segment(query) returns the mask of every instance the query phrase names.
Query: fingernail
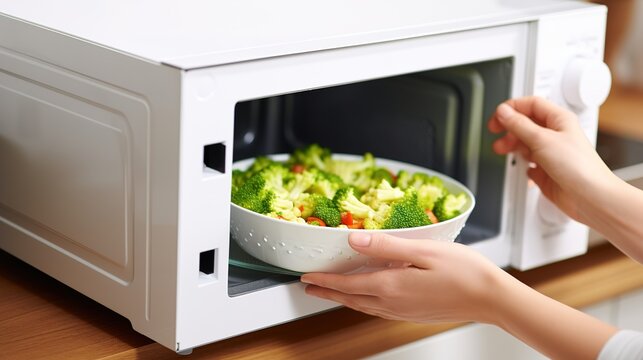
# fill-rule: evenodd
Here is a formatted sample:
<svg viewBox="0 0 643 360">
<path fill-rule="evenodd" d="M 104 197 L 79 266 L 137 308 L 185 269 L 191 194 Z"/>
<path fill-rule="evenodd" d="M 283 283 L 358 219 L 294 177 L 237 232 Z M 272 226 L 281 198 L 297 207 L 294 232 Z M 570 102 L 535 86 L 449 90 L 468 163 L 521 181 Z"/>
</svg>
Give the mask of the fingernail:
<svg viewBox="0 0 643 360">
<path fill-rule="evenodd" d="M 302 275 L 300 278 L 300 281 L 304 283 L 311 283 L 307 276 L 306 275 Z"/>
<path fill-rule="evenodd" d="M 349 239 L 350 244 L 359 247 L 366 247 L 370 245 L 371 239 L 371 235 L 367 233 L 352 233 Z"/>
<path fill-rule="evenodd" d="M 510 117 L 514 112 L 514 109 L 506 103 L 503 103 L 497 107 L 497 115 L 502 119 Z"/>
</svg>

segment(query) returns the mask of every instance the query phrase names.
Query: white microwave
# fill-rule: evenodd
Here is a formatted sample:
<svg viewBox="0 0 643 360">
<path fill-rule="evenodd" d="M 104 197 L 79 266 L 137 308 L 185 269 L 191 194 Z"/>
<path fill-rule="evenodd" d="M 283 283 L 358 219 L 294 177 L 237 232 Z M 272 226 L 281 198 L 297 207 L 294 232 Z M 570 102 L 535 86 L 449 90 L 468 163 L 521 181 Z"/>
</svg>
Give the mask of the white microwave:
<svg viewBox="0 0 643 360">
<path fill-rule="evenodd" d="M 529 164 L 519 157 L 494 155 L 485 122 L 500 102 L 513 96 L 540 95 L 576 111 L 588 137 L 595 142 L 598 108 L 610 90 L 609 72 L 602 61 L 606 8 L 574 1 L 458 0 L 443 2 L 419 0 L 373 1 L 333 0 L 315 3 L 291 0 L 263 1 L 61 1 L 1 0 L 0 9 L 0 248 L 130 319 L 134 329 L 178 353 L 188 353 L 195 347 L 327 310 L 338 305 L 305 295 L 297 277 L 238 265 L 230 238 L 231 165 L 238 159 L 286 151 L 314 142 L 338 152 L 374 155 L 432 168 L 457 178 L 475 192 L 478 205 L 457 241 L 469 244 L 501 266 L 527 269 L 585 253 L 588 229 L 558 212 L 525 177 Z"/>
</svg>

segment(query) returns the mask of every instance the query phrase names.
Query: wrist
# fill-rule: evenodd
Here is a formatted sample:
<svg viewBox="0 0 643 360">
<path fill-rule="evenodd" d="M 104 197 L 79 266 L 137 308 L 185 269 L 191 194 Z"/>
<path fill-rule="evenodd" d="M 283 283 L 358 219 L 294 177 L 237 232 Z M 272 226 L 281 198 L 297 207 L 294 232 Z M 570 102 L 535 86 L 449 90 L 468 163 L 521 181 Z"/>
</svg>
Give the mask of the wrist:
<svg viewBox="0 0 643 360">
<path fill-rule="evenodd" d="M 521 296 L 520 293 L 523 289 L 524 285 L 503 270 L 499 268 L 489 277 L 489 281 L 485 288 L 484 295 L 480 301 L 479 314 L 475 320 L 476 322 L 485 323 L 497 326 L 504 329 L 508 320 L 510 321 L 513 315 L 511 310 Z"/>
<path fill-rule="evenodd" d="M 591 227 L 596 229 L 596 220 L 605 217 L 606 213 L 611 211 L 610 207 L 615 198 L 619 198 L 625 183 L 606 167 L 600 171 L 593 172 L 589 175 L 587 180 L 582 183 L 577 183 L 575 191 L 577 192 L 576 199 L 576 211 L 579 221 Z"/>
</svg>

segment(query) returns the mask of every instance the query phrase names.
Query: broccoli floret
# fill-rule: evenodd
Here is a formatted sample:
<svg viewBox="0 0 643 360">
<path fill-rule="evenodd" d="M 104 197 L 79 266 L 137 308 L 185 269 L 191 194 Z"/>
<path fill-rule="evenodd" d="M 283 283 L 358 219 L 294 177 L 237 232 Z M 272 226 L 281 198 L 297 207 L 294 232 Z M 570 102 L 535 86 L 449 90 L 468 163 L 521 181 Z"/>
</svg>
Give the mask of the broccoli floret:
<svg viewBox="0 0 643 360">
<path fill-rule="evenodd" d="M 314 208 L 315 201 L 314 198 L 315 194 L 303 193 L 293 201 L 295 207 L 299 209 L 301 214 L 300 216 L 304 219 L 312 215 Z"/>
<path fill-rule="evenodd" d="M 405 193 L 401 189 L 396 187 L 392 187 L 390 183 L 383 178 L 375 188 L 370 188 L 368 192 L 359 199 L 364 203 L 370 206 L 374 209 L 379 209 L 382 203 L 390 203 L 397 200 L 401 199 Z"/>
<path fill-rule="evenodd" d="M 253 175 L 232 194 L 232 202 L 239 206 L 258 213 L 265 214 L 270 212 L 270 208 L 269 206 L 271 199 L 275 195 L 267 186 L 265 177 L 260 174 Z"/>
<path fill-rule="evenodd" d="M 372 178 L 375 184 L 380 184 L 381 180 L 386 180 L 389 184 L 394 185 L 395 185 L 395 180 L 393 175 L 388 169 L 380 167 L 374 169 L 372 174 Z"/>
<path fill-rule="evenodd" d="M 433 213 L 435 214 L 439 221 L 444 221 L 455 217 L 459 215 L 465 206 L 467 201 L 467 196 L 463 193 L 456 195 L 452 194 L 448 194 L 437 201 L 433 209 Z"/>
<path fill-rule="evenodd" d="M 290 174 L 286 180 L 285 188 L 288 192 L 288 198 L 292 200 L 297 199 L 300 195 L 306 191 L 314 184 L 316 179 L 316 175 L 312 172 L 308 171 L 304 171 L 301 173 Z"/>
<path fill-rule="evenodd" d="M 417 188 L 420 205 L 425 209 L 433 210 L 435 203 L 441 198 L 445 196 L 448 192 L 445 187 L 441 179 L 434 176 L 429 178 L 427 182 L 421 185 Z"/>
<path fill-rule="evenodd" d="M 251 165 L 246 171 L 246 179 L 253 175 L 270 166 L 275 165 L 279 165 L 279 163 L 265 156 L 257 156 Z"/>
<path fill-rule="evenodd" d="M 345 187 L 338 190 L 334 196 L 333 200 L 339 209 L 343 212 L 350 212 L 353 217 L 363 219 L 367 218 L 371 218 L 375 215 L 375 211 L 369 206 L 363 203 L 355 196 L 353 187 Z"/>
<path fill-rule="evenodd" d="M 265 178 L 267 185 L 270 190 L 274 191 L 277 196 L 285 199 L 289 198 L 289 191 L 285 187 L 285 183 L 289 182 L 294 175 L 291 173 L 287 167 L 280 163 L 273 163 L 263 169 L 256 174 L 262 176 Z"/>
<path fill-rule="evenodd" d="M 373 218 L 369 218 L 365 219 L 363 223 L 364 229 L 370 230 L 374 230 L 381 229 L 384 222 L 389 215 L 390 211 L 390 205 L 386 204 L 381 204 L 377 210 Z"/>
<path fill-rule="evenodd" d="M 392 187 L 390 183 L 383 179 L 375 190 L 375 195 L 377 200 L 381 202 L 390 202 L 401 199 L 406 194 L 402 190 L 396 187 Z"/>
<path fill-rule="evenodd" d="M 288 199 L 288 192 L 283 186 L 283 180 L 287 173 L 287 169 L 279 165 L 274 164 L 267 167 L 253 175 L 234 191 L 232 195 L 232 202 L 249 210 L 263 214 L 267 214 L 272 212 L 279 213 L 290 211 L 293 209 L 293 202 Z"/>
<path fill-rule="evenodd" d="M 412 178 L 410 173 L 408 171 L 404 170 L 400 170 L 397 175 L 396 184 L 396 186 L 402 188 L 400 189 L 404 190 L 410 186 L 411 186 L 411 182 Z"/>
<path fill-rule="evenodd" d="M 238 169 L 234 169 L 231 174 L 232 178 L 232 186 L 240 187 L 247 179 L 246 172 L 243 171 Z"/>
<path fill-rule="evenodd" d="M 354 177 L 350 183 L 350 185 L 354 187 L 356 191 L 356 196 L 357 193 L 362 194 L 368 191 L 369 189 L 377 184 L 373 180 L 373 169 L 368 168 L 364 170 L 354 173 Z"/>
<path fill-rule="evenodd" d="M 234 197 L 234 195 L 247 179 L 246 172 L 243 171 L 238 169 L 234 169 L 232 172 L 231 177 L 231 193 Z"/>
<path fill-rule="evenodd" d="M 358 161 L 332 159 L 328 162 L 328 166 L 326 170 L 338 175 L 344 183 L 355 187 L 361 191 L 367 190 L 372 185 L 372 176 L 375 165 L 375 159 L 371 153 L 365 153 L 362 159 Z"/>
<path fill-rule="evenodd" d="M 292 221 L 300 216 L 301 212 L 295 208 L 293 202 L 290 200 L 282 198 L 276 196 L 274 192 L 270 192 L 268 196 L 264 201 L 265 204 L 265 208 L 267 208 L 269 213 L 275 214 L 287 220 Z"/>
<path fill-rule="evenodd" d="M 397 186 L 404 190 L 410 187 L 415 188 L 418 192 L 419 201 L 422 208 L 432 210 L 436 201 L 448 193 L 447 192 L 441 179 L 437 177 L 422 173 L 415 173 L 411 175 L 408 171 L 403 170 L 398 172 L 397 181 Z"/>
<path fill-rule="evenodd" d="M 295 202 L 295 206 L 301 211 L 301 217 L 305 219 L 311 216 L 316 217 L 324 221 L 327 226 L 336 227 L 341 224 L 341 213 L 335 202 L 331 199 L 319 194 L 309 194 L 305 193 L 300 195 Z"/>
<path fill-rule="evenodd" d="M 326 170 L 328 161 L 330 160 L 331 154 L 330 149 L 322 147 L 318 144 L 311 144 L 306 147 L 294 150 L 288 161 L 289 166 L 297 164 L 304 165 L 305 168 L 309 168 L 314 167 L 322 170 Z"/>
<path fill-rule="evenodd" d="M 414 173 L 411 177 L 410 186 L 412 186 L 418 189 L 423 185 L 431 182 L 431 176 L 427 174 L 417 172 L 419 173 Z"/>
<path fill-rule="evenodd" d="M 333 198 L 337 190 L 346 185 L 344 183 L 340 177 L 332 173 L 317 169 L 310 169 L 310 171 L 316 175 L 314 183 L 310 188 L 310 192 L 322 195 L 328 198 Z"/>
<path fill-rule="evenodd" d="M 396 229 L 417 227 L 432 224 L 424 210 L 419 204 L 417 192 L 412 188 L 410 188 L 405 191 L 404 197 L 391 205 L 386 217 L 384 217 L 381 228 L 384 229 Z"/>
<path fill-rule="evenodd" d="M 311 215 L 320 219 L 325 222 L 327 226 L 336 227 L 341 224 L 341 212 L 337 205 L 333 200 L 320 195 L 315 194 L 311 196 L 314 202 L 314 209 Z"/>
</svg>

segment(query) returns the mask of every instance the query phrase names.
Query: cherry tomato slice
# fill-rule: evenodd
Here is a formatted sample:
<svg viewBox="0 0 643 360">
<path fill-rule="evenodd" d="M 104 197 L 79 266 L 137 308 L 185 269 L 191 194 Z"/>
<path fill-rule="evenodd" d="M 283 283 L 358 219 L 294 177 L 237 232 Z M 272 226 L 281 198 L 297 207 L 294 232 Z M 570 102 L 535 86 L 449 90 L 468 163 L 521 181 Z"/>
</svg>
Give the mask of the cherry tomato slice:
<svg viewBox="0 0 643 360">
<path fill-rule="evenodd" d="M 320 219 L 316 217 L 311 216 L 306 219 L 306 221 L 307 223 L 313 225 L 317 224 L 316 225 L 324 227 L 326 226 L 325 222 Z"/>
<path fill-rule="evenodd" d="M 302 173 L 305 169 L 304 165 L 300 164 L 296 164 L 292 165 L 291 171 L 295 173 Z"/>
<path fill-rule="evenodd" d="M 343 224 L 348 226 L 353 225 L 354 221 L 353 220 L 352 214 L 349 212 L 343 212 L 341 215 L 341 220 Z"/>
<path fill-rule="evenodd" d="M 364 228 L 363 224 L 363 220 L 354 220 L 353 224 L 349 225 L 347 225 L 348 228 L 355 229 L 362 229 Z"/>
</svg>

